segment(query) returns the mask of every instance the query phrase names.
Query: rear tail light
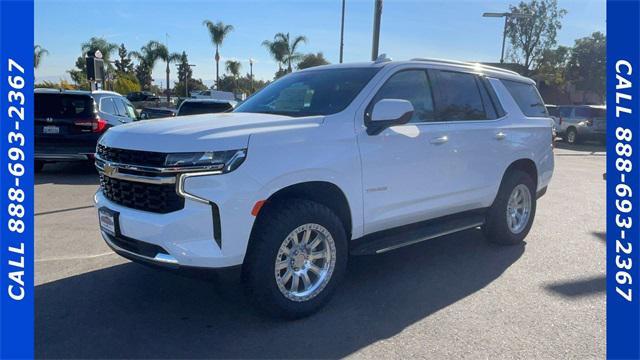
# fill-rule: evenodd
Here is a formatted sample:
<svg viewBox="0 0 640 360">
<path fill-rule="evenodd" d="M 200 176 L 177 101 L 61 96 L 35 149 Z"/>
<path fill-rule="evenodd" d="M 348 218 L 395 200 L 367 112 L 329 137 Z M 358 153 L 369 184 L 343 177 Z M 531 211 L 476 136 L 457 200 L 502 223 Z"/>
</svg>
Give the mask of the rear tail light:
<svg viewBox="0 0 640 360">
<path fill-rule="evenodd" d="M 87 127 L 86 131 L 90 131 L 95 133 L 99 133 L 103 132 L 106 128 L 107 124 L 106 120 L 100 118 L 97 118 L 93 119 L 88 119 L 76 120 L 74 123 L 75 126 L 83 127 Z"/>
</svg>

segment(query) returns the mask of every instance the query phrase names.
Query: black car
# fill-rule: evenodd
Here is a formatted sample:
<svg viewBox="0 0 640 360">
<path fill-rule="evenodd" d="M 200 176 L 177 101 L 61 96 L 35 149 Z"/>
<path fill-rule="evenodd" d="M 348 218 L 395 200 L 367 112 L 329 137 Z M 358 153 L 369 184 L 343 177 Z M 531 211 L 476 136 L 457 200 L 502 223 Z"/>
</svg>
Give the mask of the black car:
<svg viewBox="0 0 640 360">
<path fill-rule="evenodd" d="M 133 106 L 129 101 L 118 93 L 106 91 L 76 91 L 45 89 L 36 89 L 34 93 L 35 149 L 35 159 L 34 168 L 36 172 L 41 170 L 45 163 L 69 161 L 93 161 L 97 139 L 110 127 L 137 120 L 137 115 Z"/>
<path fill-rule="evenodd" d="M 236 102 L 227 100 L 201 99 L 186 99 L 179 105 L 177 116 L 194 115 L 201 114 L 214 113 L 218 113 L 230 111 L 235 108 Z"/>
<path fill-rule="evenodd" d="M 153 93 L 145 91 L 141 91 L 143 92 L 133 92 L 128 94 L 127 97 L 128 100 L 133 102 L 148 101 L 159 101 L 160 99 L 158 96 Z"/>
<path fill-rule="evenodd" d="M 173 117 L 177 115 L 177 109 L 173 108 L 142 108 L 140 115 L 140 119 L 143 120 L 168 117 Z"/>
</svg>

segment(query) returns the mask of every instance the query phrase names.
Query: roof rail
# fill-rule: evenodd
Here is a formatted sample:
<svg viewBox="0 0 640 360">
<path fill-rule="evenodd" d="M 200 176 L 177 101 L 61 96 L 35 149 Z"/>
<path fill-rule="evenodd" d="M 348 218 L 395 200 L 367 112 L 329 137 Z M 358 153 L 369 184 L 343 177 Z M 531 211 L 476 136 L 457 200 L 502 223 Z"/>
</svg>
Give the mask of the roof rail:
<svg viewBox="0 0 640 360">
<path fill-rule="evenodd" d="M 514 71 L 498 67 L 476 63 L 467 62 L 454 60 L 441 59 L 433 58 L 414 58 L 410 61 L 419 61 L 439 63 L 446 64 L 463 65 L 468 66 L 479 66 L 485 69 L 492 70 L 498 72 L 521 76 L 522 75 Z"/>
</svg>

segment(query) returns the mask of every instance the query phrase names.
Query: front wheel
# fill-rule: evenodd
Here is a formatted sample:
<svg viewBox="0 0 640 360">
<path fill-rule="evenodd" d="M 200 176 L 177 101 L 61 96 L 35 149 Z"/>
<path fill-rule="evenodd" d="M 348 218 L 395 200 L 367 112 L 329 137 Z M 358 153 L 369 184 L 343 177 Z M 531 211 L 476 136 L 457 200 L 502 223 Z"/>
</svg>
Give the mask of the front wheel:
<svg viewBox="0 0 640 360">
<path fill-rule="evenodd" d="M 344 228 L 340 220 L 329 208 L 311 201 L 294 199 L 273 206 L 259 219 L 252 237 L 243 268 L 243 279 L 253 302 L 261 309 L 275 316 L 290 318 L 298 318 L 310 315 L 318 310 L 328 301 L 345 271 L 347 262 L 347 242 Z"/>
<path fill-rule="evenodd" d="M 567 142 L 567 143 L 573 145 L 578 144 L 579 141 L 578 136 L 577 130 L 573 129 L 575 128 L 571 128 L 567 130 L 566 138 Z"/>
<path fill-rule="evenodd" d="M 527 235 L 532 225 L 535 216 L 536 206 L 536 200 L 535 183 L 527 173 L 515 170 L 507 174 L 500 187 L 499 192 L 495 200 L 488 213 L 487 221 L 484 227 L 485 234 L 488 240 L 495 243 L 506 245 L 513 245 L 522 242 Z"/>
</svg>

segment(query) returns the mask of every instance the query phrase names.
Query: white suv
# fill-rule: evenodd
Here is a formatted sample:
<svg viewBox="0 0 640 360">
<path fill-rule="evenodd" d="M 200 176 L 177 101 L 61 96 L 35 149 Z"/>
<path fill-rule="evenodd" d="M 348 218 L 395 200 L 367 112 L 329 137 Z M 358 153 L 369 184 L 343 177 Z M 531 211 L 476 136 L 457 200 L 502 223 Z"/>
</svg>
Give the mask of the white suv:
<svg viewBox="0 0 640 360">
<path fill-rule="evenodd" d="M 103 238 L 114 251 L 129 259 L 175 268 L 189 267 L 212 268 L 241 267 L 242 277 L 257 304 L 277 316 L 298 317 L 308 315 L 327 302 L 345 271 L 349 256 L 380 253 L 461 230 L 482 227 L 489 241 L 507 245 L 521 242 L 530 230 L 536 210 L 536 199 L 544 193 L 553 173 L 552 123 L 533 81 L 513 72 L 475 64 L 437 60 L 418 59 L 402 62 L 380 61 L 366 63 L 323 66 L 292 73 L 266 87 L 231 112 L 146 121 L 112 128 L 102 137 L 97 148 L 96 165 L 100 172 L 101 187 L 95 196 Z"/>
</svg>

